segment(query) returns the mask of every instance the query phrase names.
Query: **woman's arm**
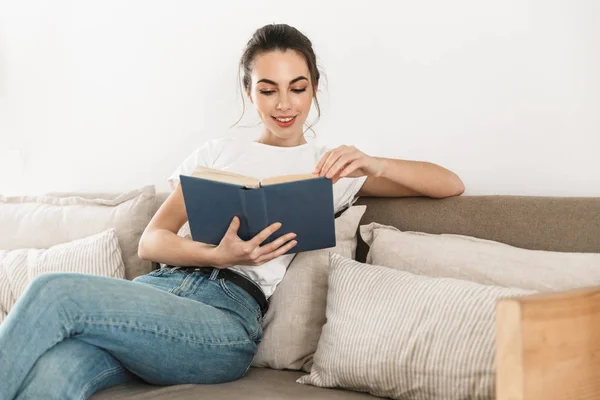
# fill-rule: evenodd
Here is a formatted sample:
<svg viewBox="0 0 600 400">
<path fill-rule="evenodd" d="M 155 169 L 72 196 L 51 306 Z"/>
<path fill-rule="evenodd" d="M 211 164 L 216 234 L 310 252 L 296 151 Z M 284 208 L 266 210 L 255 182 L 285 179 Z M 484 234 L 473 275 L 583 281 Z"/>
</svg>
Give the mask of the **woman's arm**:
<svg viewBox="0 0 600 400">
<path fill-rule="evenodd" d="M 142 235 L 138 247 L 138 255 L 141 259 L 181 266 L 201 266 L 214 265 L 215 261 L 212 250 L 214 246 L 180 237 L 176 234 L 187 220 L 187 217 L 181 187 L 179 185 L 168 197 L 151 220 Z"/>
<path fill-rule="evenodd" d="M 383 171 L 380 176 L 369 176 L 359 192 L 359 196 L 401 197 L 410 196 L 426 196 L 434 198 L 442 198 L 460 195 L 464 192 L 464 184 L 456 174 L 440 166 L 429 162 L 413 161 L 383 158 L 376 158 L 384 164 Z"/>
<path fill-rule="evenodd" d="M 324 154 L 313 173 L 332 179 L 334 183 L 341 178 L 367 176 L 366 180 L 358 195 L 363 196 L 394 197 L 417 196 L 426 196 L 436 198 L 441 198 L 460 195 L 464 192 L 464 184 L 456 174 L 438 165 L 428 162 L 402 160 L 369 156 L 352 146 L 341 146 Z"/>
</svg>

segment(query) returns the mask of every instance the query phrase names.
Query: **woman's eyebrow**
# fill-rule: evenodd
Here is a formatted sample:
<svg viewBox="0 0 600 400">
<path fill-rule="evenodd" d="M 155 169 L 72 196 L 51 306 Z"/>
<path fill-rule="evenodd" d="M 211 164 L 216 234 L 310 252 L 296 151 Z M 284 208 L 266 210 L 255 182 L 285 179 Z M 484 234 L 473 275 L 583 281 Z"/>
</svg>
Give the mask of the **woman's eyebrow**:
<svg viewBox="0 0 600 400">
<path fill-rule="evenodd" d="M 278 86 L 279 85 L 275 82 L 271 80 L 267 79 L 262 79 L 257 82 L 257 83 L 261 83 L 262 82 L 276 86 Z M 300 76 L 294 79 L 289 82 L 290 85 L 295 83 L 301 80 L 308 80 L 307 78 L 303 76 Z"/>
</svg>

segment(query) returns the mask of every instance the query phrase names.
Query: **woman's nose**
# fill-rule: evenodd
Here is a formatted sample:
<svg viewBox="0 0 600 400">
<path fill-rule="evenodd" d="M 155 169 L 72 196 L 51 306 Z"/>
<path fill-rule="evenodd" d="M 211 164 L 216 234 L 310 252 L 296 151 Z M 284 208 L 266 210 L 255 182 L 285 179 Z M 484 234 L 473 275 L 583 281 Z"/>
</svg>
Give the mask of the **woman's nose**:
<svg viewBox="0 0 600 400">
<path fill-rule="evenodd" d="M 276 108 L 279 110 L 286 110 L 291 108 L 291 105 L 288 98 L 287 94 L 282 94 L 279 98 L 278 104 L 277 104 Z"/>
</svg>

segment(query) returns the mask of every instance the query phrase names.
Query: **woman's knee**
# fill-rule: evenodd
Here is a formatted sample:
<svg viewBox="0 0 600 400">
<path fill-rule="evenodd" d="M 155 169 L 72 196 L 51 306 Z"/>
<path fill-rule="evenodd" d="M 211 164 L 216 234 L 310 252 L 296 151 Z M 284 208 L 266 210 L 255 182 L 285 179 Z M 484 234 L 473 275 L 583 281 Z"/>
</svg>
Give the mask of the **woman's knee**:
<svg viewBox="0 0 600 400">
<path fill-rule="evenodd" d="M 67 298 L 75 293 L 79 293 L 88 278 L 85 274 L 69 273 L 46 273 L 37 276 L 30 282 L 24 294 L 30 294 L 41 301 L 52 299 L 54 301 L 61 298 Z"/>
<path fill-rule="evenodd" d="M 62 290 L 72 285 L 73 279 L 79 274 L 67 273 L 44 273 L 33 278 L 29 284 L 27 290 L 29 291 L 33 291 L 37 294 L 41 293 L 45 291 L 57 293 L 57 290 Z"/>
</svg>

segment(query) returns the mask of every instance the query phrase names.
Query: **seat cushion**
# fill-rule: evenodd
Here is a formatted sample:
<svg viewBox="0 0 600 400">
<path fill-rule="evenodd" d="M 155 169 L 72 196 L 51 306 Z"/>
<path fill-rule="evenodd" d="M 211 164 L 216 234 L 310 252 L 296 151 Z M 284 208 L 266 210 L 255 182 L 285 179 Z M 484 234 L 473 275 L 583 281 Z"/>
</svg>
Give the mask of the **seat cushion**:
<svg viewBox="0 0 600 400">
<path fill-rule="evenodd" d="M 304 374 L 298 371 L 284 371 L 265 368 L 251 368 L 243 379 L 223 384 L 205 385 L 180 385 L 163 387 L 150 385 L 140 382 L 132 382 L 108 388 L 91 396 L 89 400 L 151 400 L 155 399 L 186 400 L 218 399 L 223 400 L 271 400 L 291 399 L 324 400 L 353 400 L 368 399 L 372 400 L 377 398 L 367 394 L 336 389 L 327 389 L 298 384 L 294 382 Z"/>
</svg>

